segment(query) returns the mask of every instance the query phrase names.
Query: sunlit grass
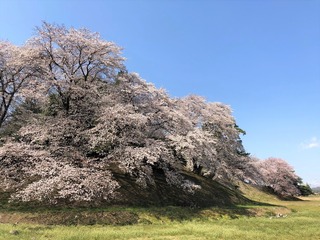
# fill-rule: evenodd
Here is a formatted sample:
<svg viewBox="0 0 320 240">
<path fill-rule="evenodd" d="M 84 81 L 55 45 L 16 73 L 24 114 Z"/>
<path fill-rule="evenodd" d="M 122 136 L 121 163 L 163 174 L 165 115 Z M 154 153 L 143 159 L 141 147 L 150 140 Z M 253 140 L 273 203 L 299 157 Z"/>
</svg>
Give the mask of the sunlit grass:
<svg viewBox="0 0 320 240">
<path fill-rule="evenodd" d="M 7 224 L 0 225 L 0 239 L 55 239 L 68 240 L 107 239 L 184 239 L 281 239 L 320 239 L 320 232 L 319 228 L 320 224 L 319 211 L 318 215 L 307 212 L 302 213 L 296 212 L 285 218 L 270 218 L 264 217 L 252 218 L 244 217 L 236 219 L 223 219 L 212 221 L 200 221 L 166 222 L 162 224 L 150 224 L 148 225 L 142 224 L 127 226 L 54 226 L 51 227 L 30 225 L 22 225 L 14 226 Z M 13 230 L 19 231 L 16 236 L 9 232 Z"/>
</svg>

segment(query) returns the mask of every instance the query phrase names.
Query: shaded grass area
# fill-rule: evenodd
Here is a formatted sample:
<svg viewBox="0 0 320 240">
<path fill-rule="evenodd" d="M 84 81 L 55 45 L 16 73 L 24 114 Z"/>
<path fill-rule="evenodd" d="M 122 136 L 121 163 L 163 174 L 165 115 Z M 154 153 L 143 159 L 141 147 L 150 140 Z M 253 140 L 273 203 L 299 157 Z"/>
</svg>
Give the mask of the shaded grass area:
<svg viewBox="0 0 320 240">
<path fill-rule="evenodd" d="M 240 206 L 228 207 L 218 207 L 196 208 L 192 208 L 176 206 L 156 207 L 116 207 L 89 209 L 81 209 L 77 208 L 73 209 L 39 209 L 36 211 L 32 210 L 22 212 L 14 210 L 8 211 L 0 211 L 0 223 L 24 223 L 35 224 L 58 225 L 93 225 L 97 224 L 104 225 L 123 225 L 146 224 L 156 224 L 170 222 L 181 222 L 195 220 L 199 221 L 227 219 L 235 219 L 244 217 L 265 216 L 275 216 L 279 214 L 287 214 L 291 212 L 288 208 L 279 206 L 267 206 L 245 205 L 238 205 Z"/>
<path fill-rule="evenodd" d="M 120 201 L 113 202 L 113 204 L 121 205 L 142 206 L 169 206 L 167 205 L 190 207 L 194 207 L 225 206 L 233 206 L 239 204 L 244 204 L 253 203 L 251 200 L 243 196 L 235 187 L 230 186 L 228 187 L 217 182 L 194 173 L 185 171 L 180 173 L 184 178 L 202 187 L 195 194 L 191 194 L 184 191 L 183 189 L 167 183 L 165 175 L 162 170 L 154 170 L 153 175 L 154 175 L 155 183 L 147 188 L 142 188 L 137 184 L 135 179 L 118 171 L 116 168 L 112 168 L 114 178 L 118 181 L 121 186 L 119 192 L 121 196 Z"/>
<path fill-rule="evenodd" d="M 0 208 L 0 223 L 17 223 L 55 225 L 120 225 L 149 224 L 156 224 L 168 222 L 180 222 L 194 220 L 201 221 L 225 219 L 234 219 L 243 217 L 264 216 L 274 216 L 278 214 L 286 214 L 291 211 L 284 207 L 270 204 L 253 201 L 244 201 L 245 204 L 238 205 L 232 204 L 222 205 L 217 205 L 208 207 L 188 206 L 174 206 L 170 205 L 164 206 L 145 206 L 147 207 L 117 205 L 102 207 L 61 207 L 63 206 L 52 207 L 40 206 L 36 204 L 11 204 L 6 201 L 2 201 Z"/>
<path fill-rule="evenodd" d="M 4 192 L 0 193 L 0 222 L 5 223 L 25 223 L 55 225 L 57 224 L 66 225 L 92 225 L 96 224 L 107 225 L 126 225 L 142 223 L 151 224 L 166 221 L 183 221 L 193 219 L 208 219 L 206 218 L 219 219 L 225 217 L 236 218 L 240 216 L 250 216 L 259 215 L 270 211 L 260 209 L 258 214 L 250 208 L 238 206 L 241 205 L 258 205 L 264 207 L 270 206 L 268 204 L 250 200 L 235 188 L 223 186 L 219 183 L 192 173 L 184 173 L 185 178 L 201 185 L 201 190 L 194 194 L 188 194 L 181 189 L 168 185 L 163 174 L 159 173 L 155 174 L 157 183 L 146 190 L 137 185 L 135 180 L 123 174 L 117 174 L 114 169 L 114 174 L 121 186 L 120 193 L 122 197 L 117 201 L 107 205 L 98 207 L 87 206 L 83 207 L 69 205 L 47 206 L 36 203 L 18 204 L 8 202 L 10 193 Z"/>
</svg>

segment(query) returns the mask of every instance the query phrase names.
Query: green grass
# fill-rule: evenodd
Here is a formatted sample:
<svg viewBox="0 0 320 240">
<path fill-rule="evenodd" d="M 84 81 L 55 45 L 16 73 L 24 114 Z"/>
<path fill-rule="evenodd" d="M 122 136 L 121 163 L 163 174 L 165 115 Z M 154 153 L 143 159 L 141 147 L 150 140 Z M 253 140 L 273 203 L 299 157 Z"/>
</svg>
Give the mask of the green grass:
<svg viewBox="0 0 320 240">
<path fill-rule="evenodd" d="M 268 194 L 257 191 L 250 187 L 245 185 L 240 187 L 246 196 L 256 201 L 264 201 L 271 205 L 261 205 L 240 206 L 229 208 L 216 208 L 194 209 L 178 207 L 146 208 L 115 208 L 105 209 L 104 211 L 114 213 L 120 211 L 132 214 L 137 217 L 137 222 L 130 225 L 119 226 L 102 224 L 90 225 L 72 225 L 68 226 L 56 225 L 48 225 L 19 223 L 16 225 L 11 223 L 0 224 L 0 239 L 7 240 L 19 239 L 40 240 L 44 239 L 61 240 L 88 240 L 95 239 L 100 240 L 107 239 L 115 240 L 126 239 L 134 239 L 138 240 L 149 239 L 181 239 L 185 240 L 194 239 L 252 239 L 256 240 L 271 239 L 288 239 L 297 240 L 320 239 L 320 196 L 313 196 L 303 199 L 303 201 L 281 201 L 273 196 Z M 9 212 L 18 216 L 20 212 Z M 281 217 L 276 216 L 277 213 L 282 213 Z M 99 209 L 94 211 L 103 211 Z"/>
<path fill-rule="evenodd" d="M 89 226 L 57 226 L 23 225 L 14 226 L 10 224 L 6 224 L 0 225 L 0 239 L 55 239 L 68 240 L 109 239 L 184 239 L 184 240 L 191 239 L 320 239 L 320 232 L 319 228 L 320 224 L 319 211 L 318 214 L 306 208 L 304 211 L 297 211 L 284 218 L 256 217 L 241 217 L 236 219 L 202 220 L 186 220 L 181 222 L 173 221 L 164 221 L 163 223 L 145 224 L 141 224 L 126 226 L 103 226 L 99 225 Z M 17 230 L 18 234 L 14 235 L 9 231 Z"/>
</svg>

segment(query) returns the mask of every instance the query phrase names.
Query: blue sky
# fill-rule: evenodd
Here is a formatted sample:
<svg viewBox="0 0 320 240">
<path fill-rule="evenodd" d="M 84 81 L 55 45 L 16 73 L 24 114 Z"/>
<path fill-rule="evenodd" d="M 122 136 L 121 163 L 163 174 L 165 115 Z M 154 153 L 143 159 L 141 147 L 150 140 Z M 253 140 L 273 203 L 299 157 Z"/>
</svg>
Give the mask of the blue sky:
<svg viewBox="0 0 320 240">
<path fill-rule="evenodd" d="M 32 36 L 35 26 L 39 26 L 43 20 L 77 28 L 84 27 L 100 33 L 103 38 L 115 42 L 124 48 L 123 54 L 127 59 L 126 65 L 129 71 L 137 72 L 146 80 L 166 89 L 173 98 L 194 94 L 204 96 L 210 101 L 224 102 L 233 108 L 238 125 L 247 131 L 247 135 L 242 138 L 247 151 L 259 158 L 278 157 L 287 160 L 302 178 L 313 186 L 320 185 L 320 6 L 320 0 L 211 0 L 89 0 L 0 0 L 0 39 L 10 41 L 16 44 L 22 44 Z"/>
</svg>

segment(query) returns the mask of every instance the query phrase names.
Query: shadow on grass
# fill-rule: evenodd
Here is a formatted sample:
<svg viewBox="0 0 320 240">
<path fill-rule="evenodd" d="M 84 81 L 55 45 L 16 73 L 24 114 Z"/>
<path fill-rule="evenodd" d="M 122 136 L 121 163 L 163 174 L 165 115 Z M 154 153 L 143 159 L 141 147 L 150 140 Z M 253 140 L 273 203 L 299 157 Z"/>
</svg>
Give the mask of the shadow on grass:
<svg viewBox="0 0 320 240">
<path fill-rule="evenodd" d="M 185 173 L 184 177 L 201 186 L 200 190 L 193 194 L 184 192 L 181 188 L 177 188 L 168 185 L 162 173 L 156 174 L 156 184 L 145 189 L 136 184 L 136 180 L 124 175 L 115 173 L 114 176 L 121 186 L 120 191 L 121 198 L 109 203 L 101 204 L 99 207 L 87 205 L 82 206 L 65 203 L 61 203 L 55 206 L 38 205 L 40 203 L 8 203 L 10 193 L 4 192 L 0 193 L 0 222 L 22 222 L 31 223 L 69 225 L 90 225 L 94 224 L 111 225 L 127 225 L 140 223 L 145 224 L 162 221 L 183 221 L 197 219 L 212 219 L 249 217 L 259 215 L 270 215 L 274 214 L 272 208 L 277 209 L 282 206 L 252 200 L 246 197 L 239 189 L 225 186 L 219 183 L 192 173 Z"/>
<path fill-rule="evenodd" d="M 191 221 L 193 220 L 200 221 L 206 220 L 233 219 L 244 217 L 265 216 L 275 216 L 280 207 L 259 204 L 254 206 L 212 207 L 195 208 L 176 206 L 165 206 L 159 207 L 155 206 L 143 207 L 112 206 L 105 208 L 41 208 L 26 208 L 26 206 L 19 206 L 15 209 L 0 211 L 0 222 L 11 223 L 26 223 L 52 225 L 92 225 L 96 224 L 103 225 L 122 225 L 145 224 Z"/>
</svg>

